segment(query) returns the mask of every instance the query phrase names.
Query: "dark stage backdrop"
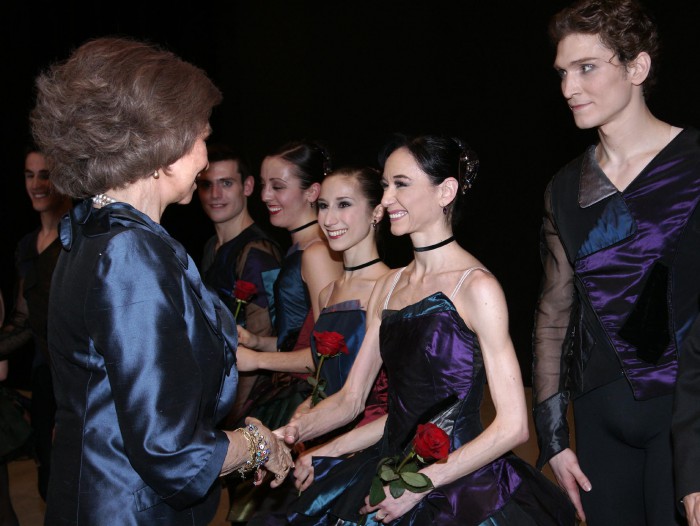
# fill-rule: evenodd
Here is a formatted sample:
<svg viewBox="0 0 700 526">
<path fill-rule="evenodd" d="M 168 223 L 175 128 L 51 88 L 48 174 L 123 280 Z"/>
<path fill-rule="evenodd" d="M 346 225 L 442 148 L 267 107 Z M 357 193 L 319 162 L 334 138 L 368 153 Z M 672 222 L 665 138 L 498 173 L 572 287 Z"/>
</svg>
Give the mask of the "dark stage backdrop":
<svg viewBox="0 0 700 526">
<path fill-rule="evenodd" d="M 552 68 L 553 52 L 545 36 L 548 18 L 567 3 L 561 0 L 536 2 L 492 1 L 424 2 L 414 7 L 402 2 L 234 1 L 191 2 L 179 9 L 175 3 L 64 0 L 47 4 L 8 0 L 0 10 L 3 74 L 2 157 L 7 164 L 0 184 L 1 256 L 0 285 L 7 300 L 12 294 L 12 254 L 18 238 L 37 224 L 22 185 L 23 146 L 28 136 L 27 116 L 33 101 L 33 77 L 54 60 L 61 59 L 89 37 L 123 35 L 146 39 L 164 46 L 206 70 L 226 97 L 213 116 L 214 140 L 226 140 L 248 154 L 256 168 L 265 154 L 291 138 L 323 138 L 335 156 L 335 164 L 376 164 L 377 151 L 390 132 L 456 134 L 471 144 L 481 157 L 481 171 L 458 235 L 460 243 L 480 258 L 502 282 L 509 304 L 511 331 L 527 384 L 530 378 L 530 337 L 540 278 L 538 239 L 544 186 L 557 169 L 595 139 L 594 134 L 576 129 L 560 94 L 557 77 Z M 699 3 L 682 0 L 647 0 L 659 23 L 664 45 L 659 86 L 649 104 L 657 115 L 679 126 L 700 125 L 698 98 L 700 33 L 697 29 Z M 162 222 L 198 261 L 204 240 L 213 233 L 196 201 L 187 207 L 170 207 Z M 385 252 L 392 267 L 405 264 L 411 254 L 407 239 L 390 240 Z M 254 212 L 263 223 L 267 220 L 255 198 Z"/>
</svg>

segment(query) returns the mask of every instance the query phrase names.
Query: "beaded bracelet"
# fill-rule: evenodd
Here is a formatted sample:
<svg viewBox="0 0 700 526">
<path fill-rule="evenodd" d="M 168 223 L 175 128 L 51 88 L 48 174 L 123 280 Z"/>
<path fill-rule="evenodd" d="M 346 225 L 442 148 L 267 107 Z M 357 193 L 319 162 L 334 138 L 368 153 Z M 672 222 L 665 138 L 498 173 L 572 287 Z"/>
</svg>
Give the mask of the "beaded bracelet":
<svg viewBox="0 0 700 526">
<path fill-rule="evenodd" d="M 245 462 L 245 464 L 238 469 L 239 474 L 243 477 L 248 473 L 257 470 L 269 460 L 270 449 L 264 437 L 256 426 L 249 423 L 246 427 L 236 429 L 236 431 L 241 433 L 246 439 L 248 444 L 248 448 L 251 458 Z"/>
</svg>

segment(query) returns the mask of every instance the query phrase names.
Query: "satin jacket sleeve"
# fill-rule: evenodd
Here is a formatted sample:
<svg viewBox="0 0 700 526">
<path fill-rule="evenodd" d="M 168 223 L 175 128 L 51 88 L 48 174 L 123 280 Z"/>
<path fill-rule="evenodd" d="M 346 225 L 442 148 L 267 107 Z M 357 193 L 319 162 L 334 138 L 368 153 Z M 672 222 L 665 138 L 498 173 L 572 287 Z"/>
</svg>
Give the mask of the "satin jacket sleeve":
<svg viewBox="0 0 700 526">
<path fill-rule="evenodd" d="M 563 246 L 560 240 L 552 212 L 550 183 L 545 194 L 545 211 L 541 233 L 540 249 L 543 266 L 543 281 L 535 318 L 535 328 L 533 338 L 533 408 L 534 418 L 540 452 L 537 463 L 539 469 L 553 456 L 569 446 L 569 431 L 566 419 L 569 397 L 563 386 L 563 352 L 574 300 L 573 270 L 568 260 Z"/>
<path fill-rule="evenodd" d="M 218 403 L 218 396 L 203 396 L 211 389 L 219 390 L 220 384 L 208 385 L 201 366 L 209 362 L 215 366 L 216 348 L 204 341 L 199 324 L 191 322 L 201 316 L 197 311 L 206 298 L 198 297 L 207 292 L 187 279 L 173 253 L 153 234 L 132 228 L 112 237 L 98 259 L 85 304 L 85 318 L 94 349 L 103 359 L 125 452 L 133 468 L 148 486 L 173 508 L 182 509 L 202 498 L 217 478 L 225 458 L 228 442 L 225 434 L 215 428 L 216 421 L 203 415 L 213 414 L 215 407 L 202 407 L 202 400 L 212 405 Z M 94 432 L 103 432 L 97 422 Z"/>
</svg>

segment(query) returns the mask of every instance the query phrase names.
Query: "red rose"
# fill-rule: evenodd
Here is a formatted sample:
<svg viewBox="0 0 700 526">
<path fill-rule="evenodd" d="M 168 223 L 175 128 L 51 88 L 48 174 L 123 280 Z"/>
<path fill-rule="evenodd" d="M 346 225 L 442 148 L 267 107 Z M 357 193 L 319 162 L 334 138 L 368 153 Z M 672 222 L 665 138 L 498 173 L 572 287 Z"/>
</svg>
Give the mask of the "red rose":
<svg viewBox="0 0 700 526">
<path fill-rule="evenodd" d="M 316 351 L 319 356 L 333 357 L 340 353 L 348 354 L 348 349 L 343 336 L 337 332 L 327 331 L 321 332 L 313 331 L 313 335 L 316 341 Z"/>
<path fill-rule="evenodd" d="M 413 443 L 416 454 L 426 460 L 430 459 L 441 460 L 448 456 L 450 443 L 449 437 L 443 430 L 433 423 L 426 423 L 428 424 L 418 426 L 415 438 Z"/>
<path fill-rule="evenodd" d="M 235 283 L 233 294 L 236 299 L 240 301 L 248 302 L 257 292 L 257 288 L 255 284 L 247 281 L 241 280 L 237 280 Z"/>
</svg>

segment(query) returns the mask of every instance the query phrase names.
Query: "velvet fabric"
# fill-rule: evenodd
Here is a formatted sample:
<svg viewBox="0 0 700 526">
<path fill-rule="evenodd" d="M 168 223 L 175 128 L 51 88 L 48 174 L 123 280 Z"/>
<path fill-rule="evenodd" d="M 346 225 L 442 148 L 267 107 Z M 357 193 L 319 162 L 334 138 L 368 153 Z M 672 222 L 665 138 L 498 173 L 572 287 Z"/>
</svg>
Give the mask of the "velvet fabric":
<svg viewBox="0 0 700 526">
<path fill-rule="evenodd" d="M 64 248 L 55 270 L 50 299 L 49 338 L 58 407 L 46 519 L 46 524 L 207 525 L 213 517 L 219 502 L 218 476 L 228 448 L 228 437 L 216 427 L 232 406 L 237 380 L 235 365 L 236 330 L 233 316 L 203 284 L 196 266 L 182 247 L 159 225 L 129 205 L 120 202 L 95 210 L 87 199 L 61 221 L 60 238 Z"/>
<path fill-rule="evenodd" d="M 476 335 L 468 329 L 450 300 L 443 293 L 436 293 L 399 311 L 385 311 L 380 331 L 381 353 L 389 378 L 389 412 L 384 434 L 380 442 L 360 453 L 344 458 L 314 458 L 315 482 L 293 506 L 288 518 L 291 524 L 316 526 L 336 524 L 353 525 L 361 521 L 358 510 L 362 507 L 380 458 L 408 452 L 418 424 L 442 417 L 451 423 L 444 426 L 449 433 L 451 452 L 470 441 L 482 431 L 480 412 L 485 376 L 482 356 Z M 563 492 L 530 466 L 512 454 L 507 454 L 454 482 L 430 491 L 411 511 L 389 524 L 407 526 L 434 524 L 459 526 L 536 524 L 542 526 L 574 525 L 574 510 Z M 366 524 L 377 524 L 370 515 Z M 522 522 L 525 516 L 531 522 Z"/>
</svg>

